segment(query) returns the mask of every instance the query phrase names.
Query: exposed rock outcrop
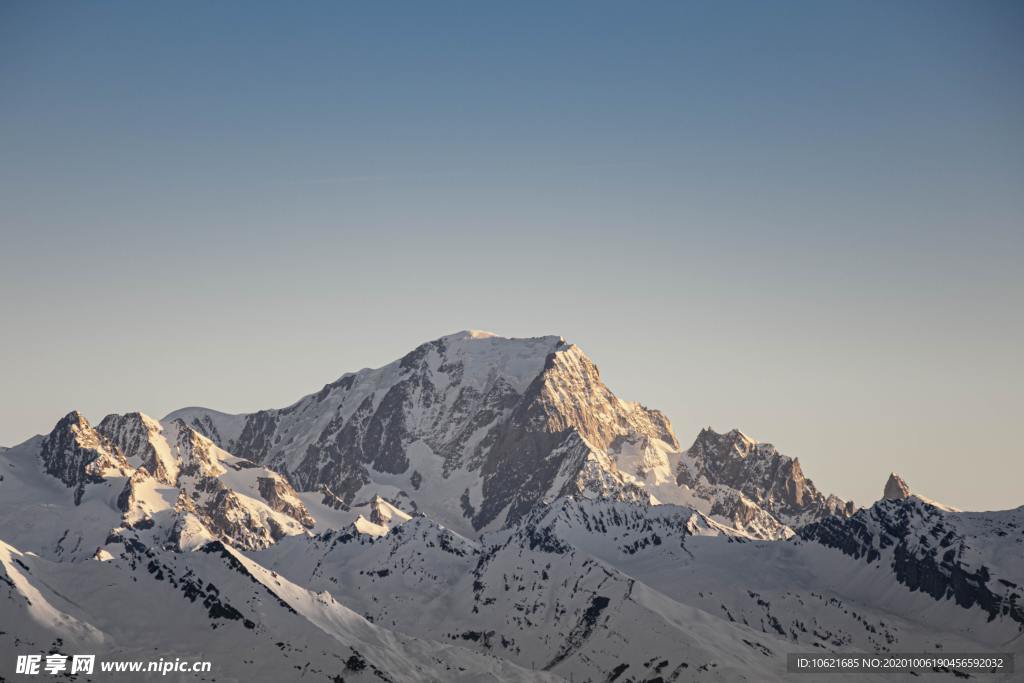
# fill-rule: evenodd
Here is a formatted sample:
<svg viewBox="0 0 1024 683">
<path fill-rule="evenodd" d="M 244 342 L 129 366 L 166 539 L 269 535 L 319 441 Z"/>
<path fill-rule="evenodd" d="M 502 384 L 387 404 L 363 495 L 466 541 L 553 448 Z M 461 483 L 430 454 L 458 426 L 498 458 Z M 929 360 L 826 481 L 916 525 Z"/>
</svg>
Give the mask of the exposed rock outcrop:
<svg viewBox="0 0 1024 683">
<path fill-rule="evenodd" d="M 281 478 L 276 476 L 258 477 L 258 485 L 259 493 L 270 508 L 276 511 L 281 512 L 295 519 L 307 528 L 311 528 L 315 525 L 315 521 L 305 506 L 295 493 L 291 486 Z"/>
<path fill-rule="evenodd" d="M 883 495 L 883 500 L 901 500 L 910 496 L 911 492 L 909 487 L 905 481 L 895 473 L 891 473 L 885 485 Z"/>
<path fill-rule="evenodd" d="M 112 442 L 94 429 L 80 413 L 73 411 L 58 422 L 52 431 L 42 440 L 40 454 L 45 471 L 58 479 L 74 491 L 74 500 L 76 505 L 80 503 L 88 484 L 102 482 L 105 476 L 130 476 L 131 469 L 120 449 Z"/>
<path fill-rule="evenodd" d="M 811 480 L 804 476 L 799 460 L 783 455 L 771 444 L 757 442 L 736 429 L 722 434 L 707 428 L 702 430 L 693 444 L 684 454 L 677 473 L 677 483 L 691 487 L 699 494 L 714 495 L 705 489 L 709 486 L 723 485 L 738 491 L 783 523 L 794 528 L 830 515 L 848 516 L 854 512 L 853 503 L 819 492 Z"/>
<path fill-rule="evenodd" d="M 143 467 L 160 482 L 172 485 L 176 482 L 179 468 L 177 460 L 172 456 L 163 435 L 163 429 L 159 422 L 141 413 L 135 412 L 122 415 L 113 414 L 105 417 L 95 429 L 119 447 L 131 464 Z"/>
</svg>

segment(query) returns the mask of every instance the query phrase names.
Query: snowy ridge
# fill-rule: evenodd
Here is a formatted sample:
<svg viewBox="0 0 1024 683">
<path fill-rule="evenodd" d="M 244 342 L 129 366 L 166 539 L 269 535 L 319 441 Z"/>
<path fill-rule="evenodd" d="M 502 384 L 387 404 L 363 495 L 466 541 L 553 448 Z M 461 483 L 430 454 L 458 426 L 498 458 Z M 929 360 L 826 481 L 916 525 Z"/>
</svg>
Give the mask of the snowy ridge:
<svg viewBox="0 0 1024 683">
<path fill-rule="evenodd" d="M 5 522 L 4 540 L 53 560 L 73 560 L 91 557 L 107 536 L 125 526 L 146 534 L 150 542 L 179 544 L 182 532 L 187 536 L 185 546 L 219 538 L 244 548 L 264 547 L 286 535 L 304 533 L 316 523 L 283 476 L 231 455 L 179 420 L 165 426 L 140 413 L 108 417 L 95 428 L 76 411 L 63 418 L 47 437 L 36 437 L 4 453 L 4 479 L 0 484 L 0 511 Z M 73 515 L 64 508 L 69 504 L 82 509 Z"/>
<path fill-rule="evenodd" d="M 800 647 L 877 652 L 934 650 L 937 646 L 965 651 L 1006 648 L 1021 633 L 1012 618 L 944 602 L 900 584 L 883 568 L 868 565 L 821 544 L 794 540 L 769 542 L 753 540 L 691 509 L 674 506 L 640 507 L 621 502 L 563 498 L 503 531 L 486 534 L 477 544 L 420 516 L 380 538 L 334 533 L 315 538 L 293 537 L 253 556 L 258 562 L 300 583 L 328 590 L 374 622 L 414 635 L 443 633 L 454 642 L 578 680 L 619 669 L 632 672 L 625 680 L 643 681 L 667 671 L 680 680 L 772 679 L 771 670 L 784 671 L 784 664 L 772 664 L 773 659 Z M 691 640 L 696 630 L 720 644 Z M 665 627 L 670 646 L 657 635 Z"/>
<path fill-rule="evenodd" d="M 4 654 L 47 651 L 98 652 L 110 658 L 149 660 L 157 643 L 162 656 L 194 659 L 199 652 L 217 665 L 216 678 L 221 681 L 291 680 L 298 668 L 311 680 L 381 681 L 522 681 L 555 680 L 458 647 L 401 636 L 370 624 L 325 593 L 316 594 L 274 575 L 223 544 L 215 541 L 192 553 L 180 554 L 147 547 L 134 540 L 111 544 L 111 560 L 72 565 L 51 563 L 0 544 L 0 649 Z M 110 610 L 110 604 L 131 605 L 131 609 Z M 161 680 L 158 673 L 139 680 Z"/>
<path fill-rule="evenodd" d="M 984 610 L 990 621 L 1003 618 L 1018 622 L 1024 633 L 1024 586 L 1019 582 L 1024 573 L 1024 507 L 1002 512 L 960 513 L 933 504 L 915 496 L 896 500 L 884 499 L 846 519 L 832 518 L 810 525 L 800 530 L 801 537 L 838 550 L 852 558 L 887 569 L 896 581 L 912 590 L 925 593 L 940 601 L 951 601 L 964 608 Z"/>
<path fill-rule="evenodd" d="M 365 614 L 371 621 L 412 634 L 443 634 L 448 641 L 508 659 L 527 667 L 546 670 L 568 679 L 604 678 L 611 670 L 632 671 L 627 680 L 642 680 L 664 673 L 703 669 L 699 677 L 709 680 L 760 680 L 736 664 L 737 660 L 755 668 L 766 655 L 758 642 L 764 637 L 664 599 L 594 557 L 556 544 L 527 522 L 509 531 L 486 535 L 482 544 L 465 539 L 423 518 L 416 518 L 379 539 L 335 533 L 312 539 L 295 537 L 253 556 L 258 562 L 291 579 L 328 590 Z M 694 623 L 706 623 L 697 633 L 690 630 Z M 375 598 L 389 595 L 387 602 Z"/>
</svg>

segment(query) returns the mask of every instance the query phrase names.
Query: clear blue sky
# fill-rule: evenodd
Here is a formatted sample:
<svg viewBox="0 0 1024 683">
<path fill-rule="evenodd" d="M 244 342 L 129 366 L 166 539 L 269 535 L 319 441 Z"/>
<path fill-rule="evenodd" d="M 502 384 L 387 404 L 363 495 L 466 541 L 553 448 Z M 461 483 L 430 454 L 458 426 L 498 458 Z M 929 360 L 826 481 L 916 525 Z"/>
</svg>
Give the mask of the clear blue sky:
<svg viewBox="0 0 1024 683">
<path fill-rule="evenodd" d="M 237 412 L 284 405 L 349 370 L 386 363 L 425 340 L 468 327 L 517 337 L 559 333 L 587 350 L 619 396 L 665 410 L 687 444 L 701 426 L 737 427 L 798 457 L 821 487 L 864 504 L 878 497 L 890 469 L 928 496 L 973 509 L 1023 505 L 1024 455 L 1019 434 L 1024 406 L 1024 2 L 378 3 L 61 3 L 8 1 L 0 4 L 0 443 L 8 445 L 48 429 L 72 407 L 95 420 L 112 411 L 142 410 L 156 416 L 191 403 Z"/>
</svg>

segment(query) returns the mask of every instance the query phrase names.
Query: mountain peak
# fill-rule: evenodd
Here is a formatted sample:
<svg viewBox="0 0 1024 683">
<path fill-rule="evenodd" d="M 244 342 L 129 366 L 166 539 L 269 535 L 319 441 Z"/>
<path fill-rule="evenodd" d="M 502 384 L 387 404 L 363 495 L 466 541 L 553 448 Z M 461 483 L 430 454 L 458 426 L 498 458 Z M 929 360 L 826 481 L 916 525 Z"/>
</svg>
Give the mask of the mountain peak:
<svg viewBox="0 0 1024 683">
<path fill-rule="evenodd" d="M 554 340 L 564 343 L 564 337 L 557 335 L 543 335 L 535 337 L 505 337 L 489 331 L 474 329 L 465 329 L 441 337 L 431 342 L 426 342 L 427 345 L 436 342 L 474 340 L 480 341 L 487 340 L 494 340 L 499 343 L 535 342 L 540 341 L 544 342 Z"/>
<path fill-rule="evenodd" d="M 123 415 L 113 414 L 106 416 L 95 429 L 119 448 L 133 466 L 142 466 L 159 481 L 169 485 L 174 485 L 178 472 L 178 462 L 172 455 L 163 434 L 163 427 L 158 421 L 141 412 L 131 412 Z"/>
<path fill-rule="evenodd" d="M 79 504 L 84 493 L 86 484 L 101 482 L 104 476 L 112 474 L 126 476 L 130 469 L 121 452 L 111 441 L 95 430 L 81 413 L 74 409 L 58 422 L 54 428 L 42 441 L 40 447 L 40 457 L 46 473 L 59 479 L 68 487 L 74 489 L 75 505 Z"/>
<path fill-rule="evenodd" d="M 72 410 L 60 420 L 59 420 L 54 429 L 67 428 L 75 426 L 88 428 L 92 426 L 85 417 L 77 410 Z"/>
<path fill-rule="evenodd" d="M 688 486 L 702 497 L 712 500 L 720 500 L 713 487 L 723 485 L 741 493 L 785 525 L 796 527 L 826 515 L 838 514 L 845 516 L 853 513 L 853 506 L 834 496 L 828 496 L 817 490 L 812 481 L 805 476 L 799 461 L 781 453 L 771 444 L 756 441 L 735 428 L 721 435 L 709 427 L 702 430 L 693 444 L 684 454 L 677 471 L 677 483 Z"/>
<path fill-rule="evenodd" d="M 466 329 L 447 336 L 453 338 L 484 339 L 499 337 L 497 335 L 488 331 L 472 329 Z"/>
<path fill-rule="evenodd" d="M 722 499 L 734 508 L 741 495 L 768 506 L 762 517 L 774 516 L 782 527 L 802 523 L 847 508 L 843 502 L 817 492 L 797 461 L 777 453 L 771 444 L 758 442 L 737 429 L 720 434 L 708 427 L 681 462 L 682 449 L 666 415 L 637 403 L 621 400 L 603 382 L 597 365 L 576 345 L 559 336 L 508 338 L 477 330 L 464 330 L 423 343 L 386 366 L 349 373 L 285 408 L 232 416 L 190 408 L 170 415 L 164 422 L 181 433 L 186 424 L 229 453 L 284 474 L 299 492 L 330 490 L 334 506 L 356 506 L 356 501 L 403 501 L 411 511 L 434 515 L 444 524 L 468 536 L 520 518 L 534 506 L 564 494 L 631 500 L 688 503 L 696 494 L 708 512 Z"/>
<path fill-rule="evenodd" d="M 911 491 L 909 485 L 900 476 L 893 472 L 889 476 L 884 488 L 883 497 L 886 500 L 901 500 L 911 496 Z"/>
<path fill-rule="evenodd" d="M 732 453 L 741 458 L 746 458 L 760 443 L 735 428 L 723 433 L 718 432 L 709 426 L 700 431 L 694 445 L 700 444 L 705 447 Z M 770 443 L 764 445 L 770 448 Z"/>
</svg>

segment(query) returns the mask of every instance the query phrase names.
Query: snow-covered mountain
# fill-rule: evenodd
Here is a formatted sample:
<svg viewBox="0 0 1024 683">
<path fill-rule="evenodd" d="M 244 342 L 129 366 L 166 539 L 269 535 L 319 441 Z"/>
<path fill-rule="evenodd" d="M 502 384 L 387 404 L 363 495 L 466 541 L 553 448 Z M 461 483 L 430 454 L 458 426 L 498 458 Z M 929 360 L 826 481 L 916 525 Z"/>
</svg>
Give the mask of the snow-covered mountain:
<svg viewBox="0 0 1024 683">
<path fill-rule="evenodd" d="M 125 526 L 145 533 L 154 543 L 174 545 L 182 549 L 220 538 L 241 548 L 265 547 L 286 535 L 302 533 L 316 524 L 284 476 L 229 454 L 180 421 L 172 421 L 165 426 L 140 413 L 108 416 L 95 428 L 77 411 L 61 419 L 48 436 L 34 438 L 6 452 L 4 478 L 0 485 L 0 512 L 7 523 L 3 541 L 54 559 L 79 559 L 92 555 L 112 530 Z M 79 510 L 64 510 L 66 503 Z"/>
<path fill-rule="evenodd" d="M 886 485 L 883 498 L 870 508 L 860 510 L 848 519 L 828 518 L 799 529 L 801 537 L 838 550 L 846 555 L 869 565 L 885 567 L 896 581 L 912 590 L 927 593 L 937 600 L 952 601 L 965 609 L 981 609 L 992 620 L 1004 618 L 1017 622 L 1024 628 L 1024 587 L 1020 580 L 1024 575 L 1024 507 L 1000 512 L 962 512 L 914 494 L 902 479 L 893 473 Z"/>
<path fill-rule="evenodd" d="M 797 651 L 1024 651 L 1024 511 L 963 513 L 911 492 L 905 481 L 891 474 L 882 500 L 865 510 L 822 492 L 803 474 L 801 463 L 737 431 L 703 430 L 685 451 L 663 413 L 615 397 L 585 353 L 558 337 L 507 339 L 466 331 L 427 343 L 383 368 L 349 374 L 285 408 L 237 416 L 190 407 L 156 420 L 141 413 L 108 416 L 94 426 L 78 412 L 69 413 L 49 432 L 0 451 L 0 664 L 13 667 L 14 655 L 55 651 L 96 652 L 113 659 L 151 659 L 153 654 L 211 659 L 218 680 L 328 680 L 603 681 L 784 680 L 786 653 Z"/>
<path fill-rule="evenodd" d="M 618 399 L 602 381 L 597 366 L 577 347 L 558 337 L 509 340 L 470 330 L 424 344 L 386 367 L 349 374 L 285 408 L 233 416 L 198 407 L 172 412 L 167 419 L 180 419 L 232 453 L 284 473 L 298 490 L 330 493 L 346 504 L 380 495 L 399 501 L 469 536 L 516 521 L 537 505 L 567 494 L 647 504 L 665 502 L 693 505 L 759 537 L 781 537 L 791 533 L 789 527 L 827 515 L 852 513 L 852 504 L 819 493 L 794 461 L 734 430 L 723 436 L 706 429 L 684 455 L 668 418 L 656 410 Z"/>
<path fill-rule="evenodd" d="M 705 507 L 710 514 L 722 516 L 741 528 L 762 528 L 762 537 L 773 537 L 779 532 L 765 527 L 773 522 L 793 528 L 824 518 L 835 516 L 847 516 L 853 513 L 855 506 L 832 495 L 826 496 L 817 490 L 812 481 L 804 476 L 799 460 L 792 459 L 780 453 L 770 444 L 757 442 L 736 429 L 720 435 L 707 427 L 700 432 L 693 444 L 683 455 L 677 469 L 676 483 L 689 489 L 698 507 Z"/>
<path fill-rule="evenodd" d="M 112 553 L 105 561 L 54 563 L 0 542 L 0 653 L 4 655 L 5 676 L 12 674 L 14 654 L 59 652 L 98 653 L 105 659 L 150 661 L 157 658 L 212 661 L 216 681 L 281 681 L 302 678 L 325 681 L 554 681 L 558 678 L 520 668 L 507 661 L 450 645 L 405 636 L 373 625 L 325 593 L 312 592 L 264 569 L 230 546 L 214 541 L 188 554 L 142 545 L 130 537 L 107 544 Z M 157 673 L 131 680 L 177 680 Z"/>
<path fill-rule="evenodd" d="M 542 661 L 548 670 L 578 680 L 600 680 L 610 671 L 629 672 L 625 680 L 689 680 L 719 677 L 725 680 L 768 680 L 785 678 L 784 654 L 815 649 L 870 652 L 1021 650 L 1021 626 L 1009 610 L 993 614 L 985 605 L 911 588 L 898 579 L 892 557 L 867 563 L 827 544 L 795 538 L 783 541 L 753 541 L 691 509 L 668 505 L 643 508 L 629 503 L 566 497 L 529 515 L 507 529 L 486 534 L 476 543 L 420 517 L 379 538 L 344 533 L 290 538 L 253 556 L 258 562 L 297 582 L 329 591 L 377 623 L 419 636 L 443 634 L 448 640 L 528 666 Z M 1019 576 L 1022 549 L 1017 543 L 998 564 Z M 1022 511 L 977 516 L 985 519 L 1016 518 Z M 1010 591 L 1003 593 L 1003 605 L 1017 604 Z M 989 550 L 984 532 L 974 541 Z M 554 634 L 587 634 L 575 639 Z"/>
</svg>

